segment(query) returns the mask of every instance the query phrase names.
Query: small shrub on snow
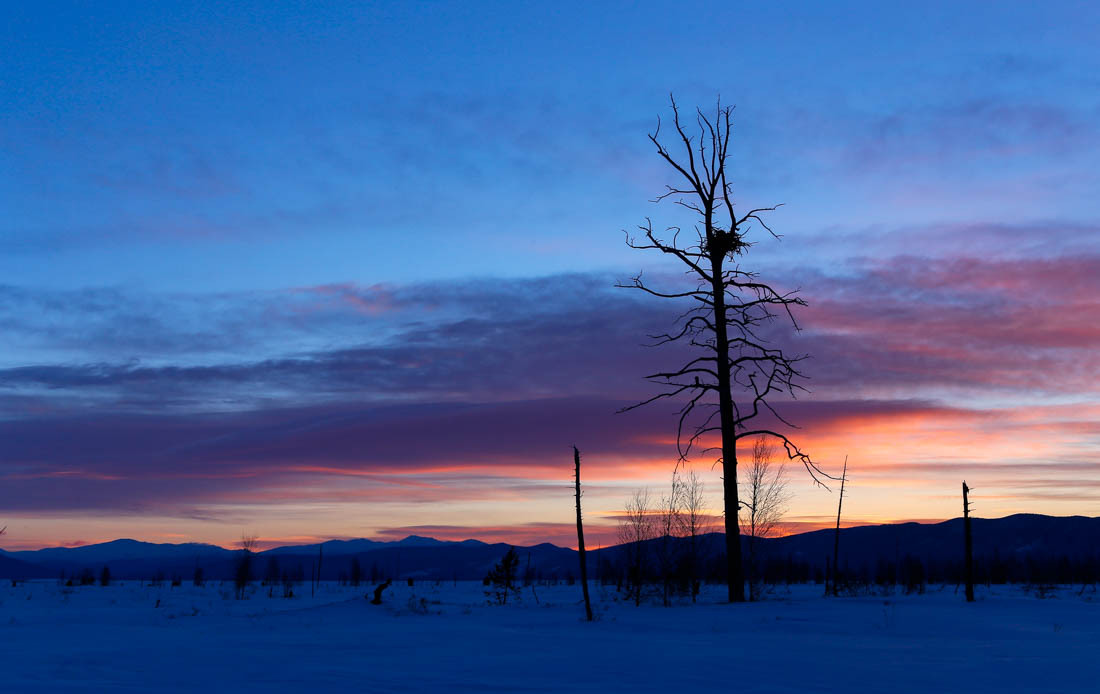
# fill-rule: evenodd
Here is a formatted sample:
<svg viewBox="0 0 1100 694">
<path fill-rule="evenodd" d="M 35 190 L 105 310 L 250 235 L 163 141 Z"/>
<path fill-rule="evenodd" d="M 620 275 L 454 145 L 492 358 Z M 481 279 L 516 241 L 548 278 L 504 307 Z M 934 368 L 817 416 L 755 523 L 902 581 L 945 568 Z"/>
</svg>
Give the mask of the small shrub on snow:
<svg viewBox="0 0 1100 694">
<path fill-rule="evenodd" d="M 485 579 L 490 587 L 486 594 L 495 598 L 498 604 L 502 605 L 506 604 L 509 593 L 514 593 L 519 597 L 519 589 L 516 581 L 518 573 L 519 558 L 513 546 L 508 551 L 501 560 L 488 574 Z"/>
</svg>

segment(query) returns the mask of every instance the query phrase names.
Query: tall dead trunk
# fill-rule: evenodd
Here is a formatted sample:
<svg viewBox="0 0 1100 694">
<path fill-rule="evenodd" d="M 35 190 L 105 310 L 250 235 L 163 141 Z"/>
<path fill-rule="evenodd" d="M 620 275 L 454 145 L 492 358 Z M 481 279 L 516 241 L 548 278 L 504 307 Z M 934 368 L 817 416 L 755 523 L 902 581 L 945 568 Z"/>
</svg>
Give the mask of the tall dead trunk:
<svg viewBox="0 0 1100 694">
<path fill-rule="evenodd" d="M 719 413 L 722 442 L 723 493 L 728 597 L 729 602 L 741 602 L 745 601 L 743 568 L 738 515 L 740 505 L 738 495 L 735 415 L 730 380 L 728 326 L 726 317 L 725 290 L 722 281 L 723 254 L 714 254 L 711 259 L 712 275 L 712 292 L 717 366 L 716 377 L 719 400 Z M 712 223 L 708 213 L 705 220 L 708 232 Z"/>
<path fill-rule="evenodd" d="M 839 554 L 840 525 L 842 504 L 846 479 L 846 469 L 847 457 L 846 455 L 842 475 L 838 503 L 838 511 L 834 539 L 833 571 L 832 590 L 834 596 L 838 596 Z"/>
<path fill-rule="evenodd" d="M 969 512 L 969 504 L 968 497 L 969 489 L 964 480 L 962 486 L 964 509 L 964 530 L 965 538 L 964 542 L 965 560 L 966 602 L 974 602 L 973 568 L 972 545 L 971 522 Z"/>
<path fill-rule="evenodd" d="M 585 604 L 586 620 L 593 621 L 593 616 L 587 579 L 586 551 L 584 542 L 581 505 L 580 468 L 580 456 L 579 451 L 574 445 L 575 479 L 576 515 L 578 544 L 578 552 L 580 567 L 580 576 Z"/>
</svg>

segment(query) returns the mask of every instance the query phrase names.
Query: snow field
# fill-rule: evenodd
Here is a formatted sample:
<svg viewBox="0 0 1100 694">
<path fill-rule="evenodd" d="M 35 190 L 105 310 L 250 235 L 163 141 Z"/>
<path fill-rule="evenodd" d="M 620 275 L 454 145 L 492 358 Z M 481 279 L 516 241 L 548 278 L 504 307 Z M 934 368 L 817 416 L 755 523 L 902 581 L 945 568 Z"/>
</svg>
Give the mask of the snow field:
<svg viewBox="0 0 1100 694">
<path fill-rule="evenodd" d="M 598 621 L 585 624 L 579 586 L 535 586 L 503 606 L 489 603 L 480 582 L 397 584 L 386 591 L 386 604 L 373 607 L 364 597 L 369 589 L 322 583 L 313 597 L 308 584 L 296 587 L 297 598 L 283 600 L 281 587 L 253 587 L 247 599 L 235 601 L 231 583 L 155 587 L 128 581 L 110 586 L 61 587 L 54 580 L 0 585 L 0 690 L 6 693 L 95 691 L 242 692 L 565 692 L 737 691 L 742 692 L 1100 692 L 1100 596 L 1064 589 L 1043 600 L 1014 587 L 980 589 L 978 603 L 966 604 L 952 586 L 917 595 L 824 599 L 817 585 L 778 590 L 761 603 L 722 605 L 723 587 L 707 587 L 699 604 L 634 606 L 617 600 L 613 588 L 592 587 Z"/>
</svg>

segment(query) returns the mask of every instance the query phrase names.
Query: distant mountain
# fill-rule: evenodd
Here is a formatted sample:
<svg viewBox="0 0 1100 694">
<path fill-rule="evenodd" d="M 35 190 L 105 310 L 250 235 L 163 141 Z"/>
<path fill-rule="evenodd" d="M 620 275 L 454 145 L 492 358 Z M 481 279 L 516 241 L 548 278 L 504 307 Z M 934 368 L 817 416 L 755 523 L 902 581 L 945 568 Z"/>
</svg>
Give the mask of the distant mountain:
<svg viewBox="0 0 1100 694">
<path fill-rule="evenodd" d="M 290 554 L 307 554 L 316 555 L 319 548 L 323 548 L 324 555 L 331 556 L 354 554 L 371 550 L 386 546 L 388 543 L 365 539 L 356 539 L 354 540 L 332 540 L 321 543 L 304 545 L 293 545 L 274 548 L 258 553 L 267 556 L 274 556 Z"/>
<path fill-rule="evenodd" d="M 1056 517 L 1033 514 L 1018 514 L 997 519 L 971 519 L 975 558 L 1038 559 L 1091 557 L 1100 554 L 1100 517 Z M 872 567 L 881 559 L 889 561 L 912 556 L 929 563 L 960 561 L 964 539 L 963 519 L 957 518 L 934 524 L 906 523 L 846 528 L 841 530 L 840 547 L 841 561 L 852 567 Z M 804 559 L 814 566 L 823 565 L 826 556 L 832 557 L 834 531 L 826 529 L 768 540 L 768 551 L 776 555 Z"/>
<path fill-rule="evenodd" d="M 99 570 L 104 566 L 110 567 L 113 575 L 122 578 L 148 578 L 159 572 L 192 576 L 195 566 L 222 563 L 227 567 L 232 565 L 233 551 L 210 544 L 194 543 L 175 544 L 142 542 L 130 539 L 121 539 L 108 542 L 74 547 L 60 547 L 26 551 L 7 552 L 4 556 L 19 560 L 22 565 L 31 566 L 33 571 L 15 565 L 7 569 L 0 563 L 0 576 L 7 578 L 30 578 L 55 577 L 65 574 L 71 575 L 85 569 Z"/>
<path fill-rule="evenodd" d="M 261 576 L 270 571 L 309 578 L 317 563 L 319 548 L 323 548 L 321 572 L 324 581 L 350 575 L 352 563 L 357 561 L 365 579 L 382 576 L 428 580 L 481 579 L 506 551 L 509 545 L 471 540 L 455 542 L 411 535 L 399 541 L 335 540 L 317 544 L 279 547 L 257 553 L 254 574 Z M 87 546 L 0 553 L 0 577 L 19 578 L 51 577 L 109 566 L 113 577 L 144 580 L 159 574 L 189 579 L 199 567 L 209 579 L 231 579 L 240 551 L 204 544 L 153 544 L 128 539 Z M 1100 518 L 1020 514 L 998 519 L 973 519 L 975 558 L 1022 563 L 1035 560 L 1048 561 L 1100 558 Z M 958 564 L 962 550 L 962 518 L 934 524 L 910 523 L 842 528 L 839 548 L 842 565 L 853 571 L 873 571 L 880 562 L 896 562 L 915 557 L 929 566 Z M 799 563 L 817 572 L 833 554 L 833 530 L 820 530 L 760 541 L 761 556 L 773 560 Z M 529 567 L 539 575 L 563 577 L 577 573 L 576 551 L 546 543 L 529 547 L 517 547 L 523 572 Z M 699 538 L 700 556 L 713 569 L 720 569 L 724 554 L 724 537 L 717 533 Z M 589 552 L 593 569 L 619 563 L 624 548 L 617 546 Z"/>
<path fill-rule="evenodd" d="M 161 559 L 202 556 L 225 556 L 231 551 L 214 545 L 198 543 L 171 544 L 167 543 L 151 543 L 128 539 L 119 539 L 109 542 L 71 547 L 58 547 L 27 551 L 7 552 L 8 556 L 34 563 L 57 561 L 110 562 L 137 559 Z"/>
<path fill-rule="evenodd" d="M 256 575 L 263 576 L 273 559 L 279 570 L 309 577 L 322 549 L 322 579 L 334 580 L 350 573 L 352 559 L 357 558 L 366 578 L 371 573 L 405 577 L 458 578 L 481 578 L 507 549 L 507 544 L 489 545 L 478 540 L 446 541 L 411 534 L 400 540 L 386 542 L 368 539 L 334 540 L 314 544 L 282 546 L 256 553 Z M 232 578 L 240 550 L 199 543 L 172 544 L 143 542 L 130 539 L 121 539 L 98 544 L 8 552 L 0 549 L 0 578 L 37 578 L 76 574 L 86 569 L 97 571 L 108 565 L 113 577 L 121 579 L 148 579 L 155 576 L 191 578 L 199 567 L 207 578 L 219 580 Z M 573 555 L 572 550 L 545 545 L 535 550 L 534 565 L 558 566 L 569 562 L 558 557 L 550 561 L 546 556 L 549 547 L 563 556 Z"/>
<path fill-rule="evenodd" d="M 323 556 L 335 556 L 352 555 L 374 550 L 395 547 L 433 547 L 456 544 L 463 545 L 482 545 L 486 544 L 477 540 L 451 541 L 443 541 L 432 538 L 415 535 L 410 535 L 400 540 L 387 542 L 365 539 L 343 540 L 332 540 L 321 543 L 302 545 L 291 545 L 274 548 L 257 553 L 264 556 L 299 555 L 316 555 L 319 549 L 323 548 Z"/>
<path fill-rule="evenodd" d="M 439 546 L 445 544 L 452 544 L 454 543 L 437 540 L 433 538 L 414 535 L 410 535 L 405 538 L 397 542 L 396 544 L 404 546 L 417 546 L 421 547 L 432 546 Z"/>
<path fill-rule="evenodd" d="M 461 542 L 434 541 L 435 544 L 392 542 L 367 552 L 329 557 L 326 553 L 322 562 L 322 579 L 331 580 L 350 575 L 352 561 L 358 561 L 365 581 L 371 577 L 388 576 L 426 580 L 459 580 L 482 579 L 511 546 L 503 543 L 491 544 L 468 540 Z M 546 544 L 529 547 L 515 547 L 520 556 L 522 572 L 529 565 L 543 575 L 564 577 L 572 571 L 576 573 L 577 559 L 574 550 Z M 298 572 L 308 577 L 318 558 L 316 551 L 306 554 L 268 554 L 260 557 L 257 572 L 262 574 L 268 570 L 268 562 L 273 559 L 278 562 L 278 571 Z"/>
</svg>

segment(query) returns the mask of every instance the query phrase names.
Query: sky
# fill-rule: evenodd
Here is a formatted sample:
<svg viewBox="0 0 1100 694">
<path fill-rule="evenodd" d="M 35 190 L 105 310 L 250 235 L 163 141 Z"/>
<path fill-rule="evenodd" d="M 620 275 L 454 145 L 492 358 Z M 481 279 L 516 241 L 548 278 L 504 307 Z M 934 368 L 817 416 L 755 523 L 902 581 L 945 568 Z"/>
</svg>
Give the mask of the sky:
<svg viewBox="0 0 1100 694">
<path fill-rule="evenodd" d="M 254 534 L 266 545 L 330 538 L 426 536 L 572 544 L 571 444 L 583 451 L 588 544 L 614 544 L 617 519 L 633 489 L 665 494 L 676 459 L 674 404 L 615 412 L 656 392 L 642 377 L 683 354 L 644 345 L 677 316 L 676 307 L 613 287 L 639 272 L 675 287 L 679 268 L 625 245 L 624 230 L 692 224 L 681 208 L 652 202 L 675 177 L 647 139 L 674 96 L 684 109 L 735 104 L 731 170 L 739 209 L 784 204 L 767 219 L 782 239 L 757 235 L 743 263 L 778 287 L 801 291 L 800 330 L 776 335 L 790 351 L 807 354 L 808 394 L 776 403 L 798 428 L 786 432 L 827 471 L 837 474 L 847 455 L 846 524 L 955 518 L 965 478 L 979 517 L 1023 512 L 1096 516 L 1100 507 L 1100 115 L 1100 9 L 1093 3 L 514 3 L 26 3 L 8 9 L 0 33 L 0 521 L 7 550 L 125 538 L 229 544 Z M 815 487 L 802 468 L 790 465 L 789 531 L 823 527 L 836 512 L 836 490 Z M 691 460 L 719 514 L 720 472 L 703 456 Z"/>
</svg>

